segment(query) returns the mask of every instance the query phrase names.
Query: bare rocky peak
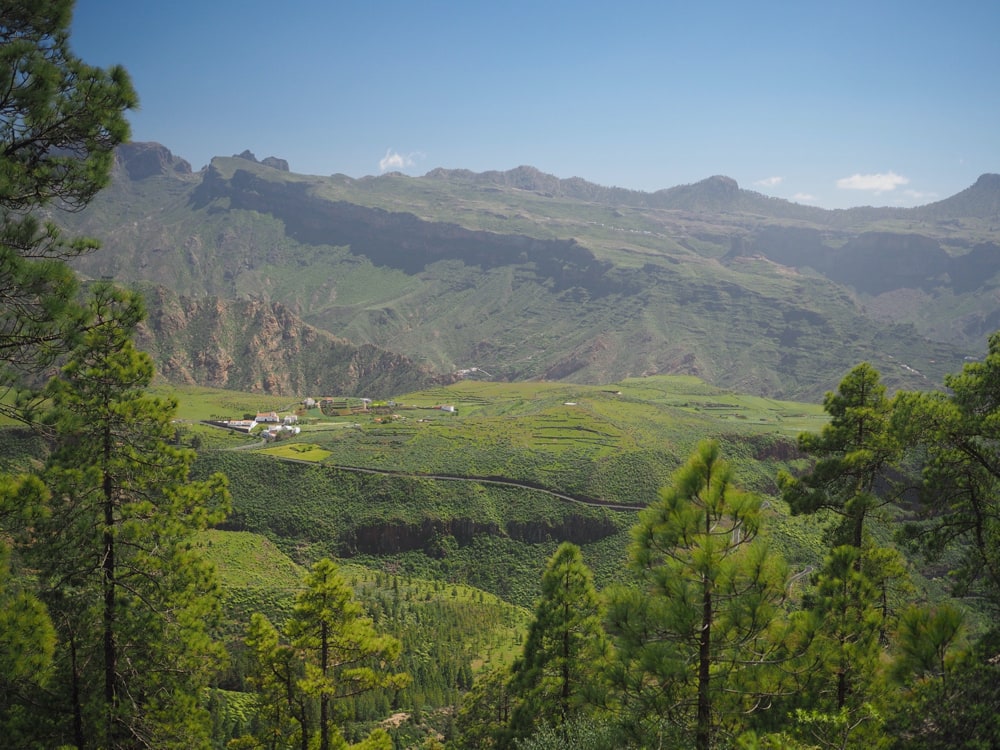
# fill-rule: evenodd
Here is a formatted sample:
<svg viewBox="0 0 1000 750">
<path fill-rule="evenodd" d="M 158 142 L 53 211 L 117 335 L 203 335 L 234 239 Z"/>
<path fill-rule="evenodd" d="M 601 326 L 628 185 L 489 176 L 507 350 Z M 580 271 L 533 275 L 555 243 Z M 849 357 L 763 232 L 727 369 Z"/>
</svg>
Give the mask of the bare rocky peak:
<svg viewBox="0 0 1000 750">
<path fill-rule="evenodd" d="M 288 172 L 290 171 L 288 162 L 284 159 L 273 156 L 269 156 L 259 161 L 252 152 L 248 149 L 239 154 L 235 154 L 233 158 L 239 158 L 264 165 L 281 171 Z"/>
<path fill-rule="evenodd" d="M 131 180 L 135 181 L 162 174 L 173 174 L 189 175 L 193 172 L 190 163 L 183 159 L 172 154 L 170 150 L 158 143 L 152 142 L 131 142 L 120 146 L 117 150 L 116 155 L 117 162 L 126 172 Z"/>
</svg>

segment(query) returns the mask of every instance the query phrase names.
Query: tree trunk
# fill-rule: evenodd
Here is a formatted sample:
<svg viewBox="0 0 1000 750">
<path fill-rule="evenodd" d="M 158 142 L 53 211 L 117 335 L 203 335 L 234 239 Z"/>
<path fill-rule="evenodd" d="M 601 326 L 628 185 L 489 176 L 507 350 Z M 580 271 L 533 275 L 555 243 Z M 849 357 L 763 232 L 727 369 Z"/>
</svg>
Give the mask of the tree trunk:
<svg viewBox="0 0 1000 750">
<path fill-rule="evenodd" d="M 842 669 L 838 672 L 837 681 L 837 707 L 838 711 L 844 708 L 846 702 L 848 689 L 847 684 L 847 677 L 846 670 Z"/>
<path fill-rule="evenodd" d="M 703 584 L 703 615 L 699 647 L 698 697 L 696 727 L 696 750 L 709 750 L 711 735 L 711 699 L 709 690 L 711 658 L 711 631 L 713 615 L 711 584 L 707 579 Z"/>
<path fill-rule="evenodd" d="M 326 681 L 329 665 L 329 626 L 325 619 L 321 625 L 321 671 L 325 682 L 320 697 L 320 750 L 330 750 L 329 717 L 329 707 L 330 697 L 326 689 Z"/>
<path fill-rule="evenodd" d="M 562 664 L 561 675 L 562 679 L 561 694 L 561 721 L 563 725 L 568 721 L 569 715 L 569 707 L 571 686 L 570 665 L 570 648 L 571 634 L 568 627 L 564 627 L 562 635 Z M 563 605 L 564 622 L 568 622 L 569 618 L 569 606 L 568 602 Z"/>
<path fill-rule="evenodd" d="M 104 597 L 103 618 L 103 639 L 105 702 L 107 741 L 111 747 L 117 747 L 118 731 L 118 700 L 117 654 L 115 641 L 116 623 L 116 569 L 114 523 L 114 491 L 112 476 L 105 471 L 103 482 L 104 521 L 102 566 Z M 111 440 L 109 435 L 105 435 L 105 465 L 110 464 Z"/>
<path fill-rule="evenodd" d="M 73 717 L 73 728 L 74 742 L 79 749 L 85 747 L 85 740 L 82 713 L 81 698 L 81 670 L 77 655 L 77 644 L 75 632 L 70 634 L 68 642 L 71 664 L 71 694 Z"/>
</svg>

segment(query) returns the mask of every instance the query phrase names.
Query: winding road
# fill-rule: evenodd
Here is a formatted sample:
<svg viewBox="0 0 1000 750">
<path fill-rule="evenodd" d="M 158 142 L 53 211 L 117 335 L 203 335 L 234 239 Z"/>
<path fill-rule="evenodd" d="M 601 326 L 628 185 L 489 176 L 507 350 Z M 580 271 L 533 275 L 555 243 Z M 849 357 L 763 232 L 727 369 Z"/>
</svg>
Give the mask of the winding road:
<svg viewBox="0 0 1000 750">
<path fill-rule="evenodd" d="M 392 476 L 415 479 L 426 479 L 442 481 L 468 482 L 506 486 L 543 493 L 560 500 L 587 506 L 622 512 L 635 512 L 642 510 L 644 506 L 622 504 L 614 503 L 595 498 L 571 495 L 522 481 L 503 477 L 412 473 L 397 470 L 381 469 L 315 462 L 281 456 L 272 456 L 279 460 L 352 472 Z"/>
</svg>

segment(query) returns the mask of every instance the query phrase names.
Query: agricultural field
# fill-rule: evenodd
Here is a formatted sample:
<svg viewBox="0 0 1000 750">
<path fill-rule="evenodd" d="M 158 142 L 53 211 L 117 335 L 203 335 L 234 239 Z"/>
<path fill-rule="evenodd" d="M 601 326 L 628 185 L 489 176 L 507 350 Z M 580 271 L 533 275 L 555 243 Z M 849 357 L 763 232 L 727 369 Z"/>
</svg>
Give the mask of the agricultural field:
<svg viewBox="0 0 1000 750">
<path fill-rule="evenodd" d="M 321 462 L 330 456 L 331 452 L 316 445 L 296 442 L 294 443 L 286 443 L 262 449 L 263 454 L 289 460 L 309 462 Z"/>
<path fill-rule="evenodd" d="M 614 503 L 642 504 L 649 488 L 630 487 L 613 478 L 617 473 L 636 481 L 635 456 L 655 456 L 666 472 L 655 471 L 654 491 L 702 437 L 725 437 L 736 443 L 793 442 L 798 432 L 819 430 L 826 418 L 820 405 L 780 401 L 722 391 L 692 377 L 658 376 L 599 386 L 580 386 L 546 382 L 502 383 L 468 380 L 449 386 L 402 395 L 391 401 L 373 405 L 370 411 L 330 417 L 315 408 L 307 410 L 300 405 L 198 389 L 189 404 L 187 391 L 178 392 L 187 420 L 208 419 L 217 414 L 268 409 L 298 416 L 301 433 L 264 451 L 278 457 L 410 474 L 508 478 Z M 215 440 L 212 447 L 222 447 L 235 439 L 229 436 Z M 245 435 L 234 440 L 253 442 Z"/>
</svg>

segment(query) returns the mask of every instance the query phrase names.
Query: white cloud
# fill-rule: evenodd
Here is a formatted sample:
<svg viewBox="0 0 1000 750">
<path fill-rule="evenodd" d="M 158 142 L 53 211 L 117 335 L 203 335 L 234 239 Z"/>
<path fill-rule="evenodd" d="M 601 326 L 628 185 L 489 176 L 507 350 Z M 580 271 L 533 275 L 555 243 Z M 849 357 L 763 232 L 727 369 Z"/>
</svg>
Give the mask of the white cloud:
<svg viewBox="0 0 1000 750">
<path fill-rule="evenodd" d="M 390 170 L 397 170 L 415 166 L 414 154 L 404 155 L 394 151 L 391 148 L 387 150 L 385 155 L 379 162 L 380 171 L 383 173 Z"/>
<path fill-rule="evenodd" d="M 909 179 L 891 172 L 885 173 L 869 174 L 865 175 L 857 174 L 837 180 L 836 184 L 838 188 L 873 192 L 878 194 L 895 190 L 897 186 L 909 184 Z"/>
<path fill-rule="evenodd" d="M 805 203 L 809 203 L 817 201 L 816 196 L 810 194 L 804 193 L 797 193 L 791 197 L 794 202 Z"/>
<path fill-rule="evenodd" d="M 766 178 L 756 181 L 754 184 L 758 186 L 765 187 L 773 187 L 779 185 L 784 179 L 784 177 L 778 176 L 774 176 Z"/>
</svg>

